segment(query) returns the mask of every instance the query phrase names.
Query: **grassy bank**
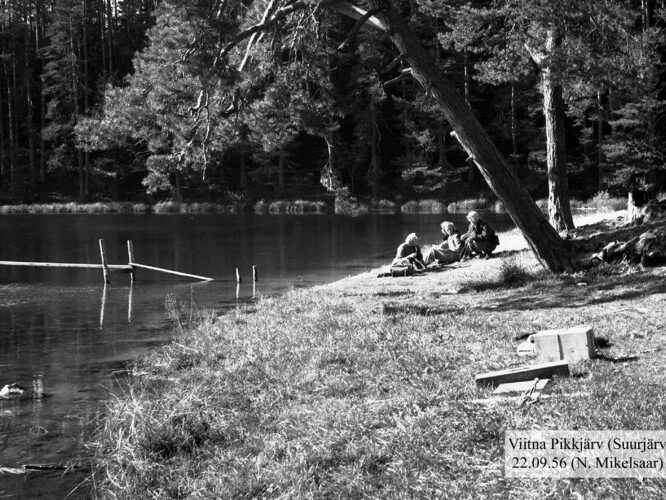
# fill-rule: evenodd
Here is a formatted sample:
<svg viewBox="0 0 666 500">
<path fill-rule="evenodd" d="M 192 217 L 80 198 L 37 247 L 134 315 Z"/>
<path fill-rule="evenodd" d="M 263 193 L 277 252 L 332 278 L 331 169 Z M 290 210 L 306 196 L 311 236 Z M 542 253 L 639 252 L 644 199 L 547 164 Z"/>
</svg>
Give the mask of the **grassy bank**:
<svg viewBox="0 0 666 500">
<path fill-rule="evenodd" d="M 100 468 L 95 478 L 122 498 L 359 498 L 658 498 L 666 489 L 664 480 L 575 479 L 511 480 L 504 478 L 504 432 L 509 429 L 666 429 L 666 377 L 661 368 L 666 360 L 663 311 L 666 304 L 665 269 L 641 271 L 605 266 L 585 275 L 551 277 L 539 269 L 532 255 L 521 251 L 521 238 L 516 234 L 502 236 L 503 258 L 462 263 L 444 271 L 411 278 L 376 278 L 373 272 L 314 289 L 293 291 L 280 298 L 266 298 L 221 317 L 207 315 L 189 325 L 190 310 L 185 307 L 170 310 L 181 338 L 138 362 L 131 384 L 118 392 L 92 445 Z M 475 374 L 521 363 L 515 352 L 517 334 L 588 323 L 610 342 L 602 357 L 574 366 L 572 377 L 556 379 L 549 393 L 554 396 L 537 404 L 519 407 L 513 402 L 482 406 L 472 401 L 490 394 L 474 385 Z"/>
</svg>

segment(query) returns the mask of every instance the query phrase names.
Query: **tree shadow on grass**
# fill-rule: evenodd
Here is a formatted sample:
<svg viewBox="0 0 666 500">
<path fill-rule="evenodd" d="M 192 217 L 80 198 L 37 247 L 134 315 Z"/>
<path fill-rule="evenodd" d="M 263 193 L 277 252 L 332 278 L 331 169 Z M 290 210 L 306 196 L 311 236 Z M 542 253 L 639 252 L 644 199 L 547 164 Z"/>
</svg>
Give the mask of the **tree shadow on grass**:
<svg viewBox="0 0 666 500">
<path fill-rule="evenodd" d="M 556 283 L 551 280 L 546 282 L 538 281 L 514 290 L 506 290 L 505 298 L 495 303 L 486 304 L 478 309 L 497 312 L 498 311 L 567 308 L 576 308 L 603 304 L 623 300 L 637 299 L 649 295 L 661 293 L 666 293 L 666 281 L 663 276 L 652 274 L 632 274 L 624 276 L 619 276 L 597 283 L 590 283 L 580 286 L 567 282 Z"/>
</svg>

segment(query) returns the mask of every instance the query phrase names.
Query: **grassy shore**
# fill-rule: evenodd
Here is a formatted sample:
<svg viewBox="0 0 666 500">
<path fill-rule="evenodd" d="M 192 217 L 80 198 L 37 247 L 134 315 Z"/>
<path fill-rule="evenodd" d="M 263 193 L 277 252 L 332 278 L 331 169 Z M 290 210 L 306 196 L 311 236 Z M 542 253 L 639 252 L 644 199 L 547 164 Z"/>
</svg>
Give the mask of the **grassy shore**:
<svg viewBox="0 0 666 500">
<path fill-rule="evenodd" d="M 180 334 L 178 340 L 138 361 L 131 381 L 118 391 L 92 443 L 99 469 L 95 475 L 96 486 L 125 498 L 660 498 L 666 490 L 666 481 L 623 479 L 514 480 L 504 478 L 504 432 L 511 429 L 666 429 L 666 378 L 662 368 L 666 359 L 663 312 L 666 305 L 665 269 L 642 270 L 603 266 L 584 275 L 550 276 L 541 270 L 517 233 L 501 235 L 503 256 L 486 261 L 473 260 L 418 277 L 376 278 L 376 271 L 312 289 L 296 290 L 278 298 L 266 298 L 220 317 L 208 314 L 191 323 L 187 306 L 173 307 L 170 314 Z M 596 334 L 610 340 L 599 358 L 573 366 L 572 377 L 554 379 L 549 399 L 524 407 L 510 401 L 489 405 L 474 403 L 491 391 L 475 387 L 474 376 L 481 372 L 515 366 L 523 362 L 515 353 L 517 335 L 544 329 L 584 324 L 593 325 Z"/>
</svg>

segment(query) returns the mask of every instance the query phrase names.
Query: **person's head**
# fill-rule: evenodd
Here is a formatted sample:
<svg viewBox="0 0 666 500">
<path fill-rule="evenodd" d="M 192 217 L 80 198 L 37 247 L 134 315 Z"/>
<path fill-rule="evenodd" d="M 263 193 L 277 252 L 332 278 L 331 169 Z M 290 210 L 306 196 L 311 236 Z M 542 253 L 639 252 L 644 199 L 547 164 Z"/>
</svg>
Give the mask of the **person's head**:
<svg viewBox="0 0 666 500">
<path fill-rule="evenodd" d="M 467 216 L 467 220 L 472 223 L 475 224 L 479 221 L 480 218 L 478 213 L 475 211 L 470 211 Z"/>
<path fill-rule="evenodd" d="M 445 221 L 440 224 L 440 225 L 442 233 L 447 235 L 449 236 L 453 235 L 456 231 L 455 225 L 451 222 L 449 221 Z"/>
<path fill-rule="evenodd" d="M 415 245 L 419 242 L 419 237 L 417 233 L 411 233 L 405 238 L 405 243 L 411 245 Z"/>
</svg>

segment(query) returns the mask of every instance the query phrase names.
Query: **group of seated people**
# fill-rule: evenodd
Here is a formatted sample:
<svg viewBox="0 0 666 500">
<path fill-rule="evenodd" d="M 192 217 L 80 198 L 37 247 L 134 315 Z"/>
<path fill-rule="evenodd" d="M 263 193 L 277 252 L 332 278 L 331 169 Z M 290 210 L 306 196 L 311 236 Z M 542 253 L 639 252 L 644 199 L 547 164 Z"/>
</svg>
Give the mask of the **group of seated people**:
<svg viewBox="0 0 666 500">
<path fill-rule="evenodd" d="M 414 233 L 409 234 L 403 243 L 398 247 L 396 256 L 391 266 L 411 265 L 417 271 L 424 270 L 429 266 L 436 263 L 441 264 L 450 264 L 454 262 L 467 260 L 477 255 L 486 259 L 492 258 L 492 253 L 499 244 L 499 238 L 492 228 L 480 218 L 476 211 L 472 211 L 466 216 L 470 224 L 466 234 L 460 235 L 452 222 L 445 221 L 440 224 L 443 237 L 442 243 L 438 245 L 433 245 L 423 254 L 419 246 L 419 239 L 418 234 Z"/>
</svg>

